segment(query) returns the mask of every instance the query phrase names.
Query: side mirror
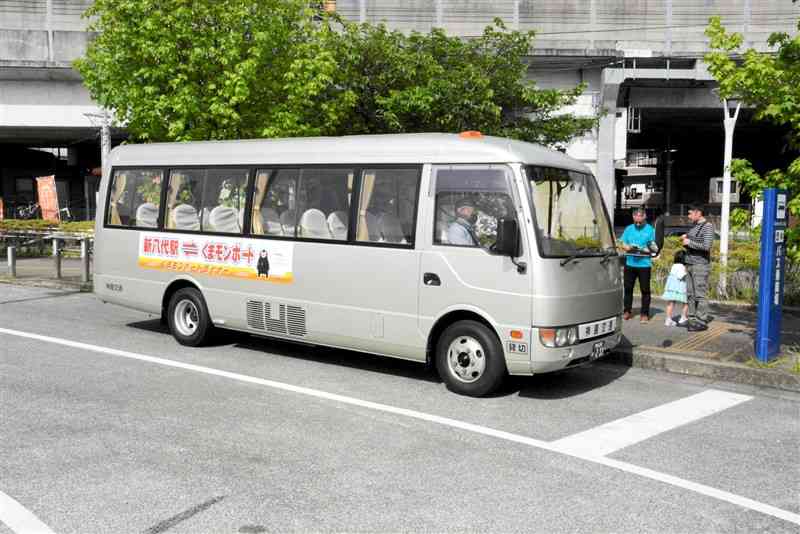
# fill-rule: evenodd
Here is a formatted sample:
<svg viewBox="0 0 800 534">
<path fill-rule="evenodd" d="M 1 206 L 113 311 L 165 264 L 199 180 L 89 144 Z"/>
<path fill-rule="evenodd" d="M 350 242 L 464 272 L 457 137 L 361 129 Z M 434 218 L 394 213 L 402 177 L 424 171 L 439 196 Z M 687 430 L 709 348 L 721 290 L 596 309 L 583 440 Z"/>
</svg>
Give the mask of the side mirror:
<svg viewBox="0 0 800 534">
<path fill-rule="evenodd" d="M 497 238 L 494 249 L 497 253 L 514 258 L 520 256 L 519 237 L 519 231 L 516 220 L 512 219 L 499 219 L 497 227 Z"/>
</svg>

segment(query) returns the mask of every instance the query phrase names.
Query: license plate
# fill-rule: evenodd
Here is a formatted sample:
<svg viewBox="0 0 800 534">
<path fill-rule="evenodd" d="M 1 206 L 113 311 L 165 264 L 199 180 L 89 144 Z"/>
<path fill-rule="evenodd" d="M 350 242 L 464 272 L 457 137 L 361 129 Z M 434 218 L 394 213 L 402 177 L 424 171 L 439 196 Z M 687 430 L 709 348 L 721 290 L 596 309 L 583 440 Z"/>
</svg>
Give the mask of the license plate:
<svg viewBox="0 0 800 534">
<path fill-rule="evenodd" d="M 615 331 L 617 318 L 613 317 L 603 320 L 579 325 L 578 329 L 579 339 L 582 340 L 613 333 Z"/>
<path fill-rule="evenodd" d="M 600 341 L 593 344 L 592 351 L 590 358 L 592 360 L 602 357 L 606 350 L 604 341 Z"/>
</svg>

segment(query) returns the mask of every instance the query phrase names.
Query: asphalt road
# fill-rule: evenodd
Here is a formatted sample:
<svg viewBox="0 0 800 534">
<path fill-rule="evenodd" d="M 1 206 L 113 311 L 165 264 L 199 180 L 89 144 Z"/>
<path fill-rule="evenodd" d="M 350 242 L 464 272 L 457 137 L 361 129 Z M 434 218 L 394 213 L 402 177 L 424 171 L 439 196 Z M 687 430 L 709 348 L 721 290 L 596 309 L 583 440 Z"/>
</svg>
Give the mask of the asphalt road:
<svg viewBox="0 0 800 534">
<path fill-rule="evenodd" d="M 92 295 L 0 285 L 0 533 L 34 532 L 37 527 L 65 533 L 190 533 L 329 532 L 800 532 L 800 396 L 780 391 L 716 383 L 601 363 L 556 374 L 512 379 L 499 395 L 481 400 L 456 396 L 420 364 L 342 351 L 282 343 L 236 334 L 213 346 L 195 350 L 178 345 L 153 317 L 98 302 Z"/>
</svg>

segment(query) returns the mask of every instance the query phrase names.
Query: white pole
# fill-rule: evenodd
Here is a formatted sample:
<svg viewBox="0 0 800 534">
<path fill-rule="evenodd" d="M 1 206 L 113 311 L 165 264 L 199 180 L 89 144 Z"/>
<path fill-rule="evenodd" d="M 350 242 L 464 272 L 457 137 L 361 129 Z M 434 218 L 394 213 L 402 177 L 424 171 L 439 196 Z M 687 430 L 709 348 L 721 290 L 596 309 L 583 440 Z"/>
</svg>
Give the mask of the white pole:
<svg viewBox="0 0 800 534">
<path fill-rule="evenodd" d="M 725 296 L 727 289 L 727 275 L 729 226 L 730 210 L 731 170 L 733 139 L 735 125 L 737 120 L 741 104 L 737 102 L 735 111 L 732 116 L 729 111 L 727 99 L 723 99 L 725 140 L 724 156 L 722 208 L 720 230 L 720 259 L 722 268 L 719 283 L 720 295 Z"/>
<path fill-rule="evenodd" d="M 107 172 L 108 155 L 110 151 L 111 147 L 109 121 L 108 111 L 104 108 L 102 112 L 101 135 L 101 164 L 103 177 L 105 177 Z"/>
</svg>

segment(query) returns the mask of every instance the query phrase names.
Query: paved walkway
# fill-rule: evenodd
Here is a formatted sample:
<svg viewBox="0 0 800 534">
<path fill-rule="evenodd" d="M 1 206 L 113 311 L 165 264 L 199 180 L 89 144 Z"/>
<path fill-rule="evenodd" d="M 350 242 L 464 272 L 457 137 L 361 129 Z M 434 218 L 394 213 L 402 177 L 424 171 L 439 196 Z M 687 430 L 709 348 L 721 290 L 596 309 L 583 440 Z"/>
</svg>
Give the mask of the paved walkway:
<svg viewBox="0 0 800 534">
<path fill-rule="evenodd" d="M 666 302 L 660 299 L 653 299 L 651 306 L 651 321 L 646 324 L 640 324 L 638 314 L 639 299 L 634 302 L 634 316 L 623 324 L 624 341 L 620 353 L 620 359 L 638 367 L 649 367 L 719 379 L 785 388 L 800 391 L 800 316 L 784 311 L 782 323 L 782 356 L 765 367 L 756 360 L 754 348 L 757 315 L 754 308 L 714 304 L 710 306 L 713 319 L 706 331 L 692 333 L 681 327 L 668 327 L 664 325 Z"/>
<path fill-rule="evenodd" d="M 62 258 L 62 279 L 56 279 L 56 271 L 53 257 L 41 257 L 37 258 L 17 258 L 16 267 L 16 279 L 11 279 L 8 272 L 8 263 L 4 257 L 0 266 L 0 282 L 11 282 L 23 285 L 32 285 L 57 288 L 91 290 L 91 284 L 85 288 L 81 283 L 81 258 Z"/>
<path fill-rule="evenodd" d="M 610 355 L 607 359 L 627 365 L 706 377 L 712 379 L 768 386 L 800 391 L 800 315 L 784 312 L 782 334 L 783 349 L 781 358 L 766 367 L 758 364 L 754 355 L 756 313 L 752 308 L 712 305 L 711 311 L 715 318 L 705 332 L 689 332 L 684 328 L 664 326 L 666 302 L 654 298 L 651 307 L 652 318 L 648 324 L 640 324 L 637 313 L 639 304 L 638 297 L 634 304 L 634 318 L 623 323 L 624 340 L 617 353 Z M 22 258 L 17 260 L 17 278 L 12 280 L 7 275 L 5 260 L 0 267 L 0 282 L 79 290 L 91 290 L 91 284 L 83 287 L 80 281 L 81 261 L 77 258 L 63 258 L 62 263 L 62 280 L 56 280 L 53 257 L 40 258 Z"/>
</svg>

